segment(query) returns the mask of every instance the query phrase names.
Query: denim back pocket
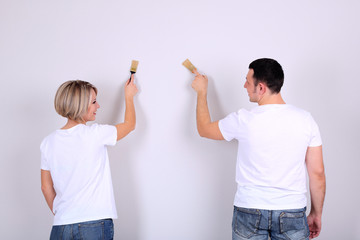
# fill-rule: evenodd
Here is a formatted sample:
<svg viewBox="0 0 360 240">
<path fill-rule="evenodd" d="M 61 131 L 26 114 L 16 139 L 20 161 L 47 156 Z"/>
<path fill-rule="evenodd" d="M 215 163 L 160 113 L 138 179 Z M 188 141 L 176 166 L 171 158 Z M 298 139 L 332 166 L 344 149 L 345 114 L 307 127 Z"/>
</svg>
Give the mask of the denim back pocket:
<svg viewBox="0 0 360 240">
<path fill-rule="evenodd" d="M 104 239 L 104 221 L 102 221 L 96 220 L 98 221 L 93 221 L 85 222 L 78 224 L 81 239 L 92 240 L 92 239 L 96 240 L 100 239 Z"/>
<path fill-rule="evenodd" d="M 249 238 L 254 235 L 257 231 L 259 227 L 261 217 L 261 213 L 260 210 L 254 209 L 240 208 L 235 206 L 234 208 L 233 223 L 233 229 L 236 234 L 240 236 L 245 238 Z"/>
<path fill-rule="evenodd" d="M 280 232 L 289 240 L 303 240 L 308 238 L 309 236 L 309 231 L 306 217 L 305 210 L 302 211 L 300 210 L 296 212 L 292 211 L 285 211 L 280 214 Z"/>
</svg>

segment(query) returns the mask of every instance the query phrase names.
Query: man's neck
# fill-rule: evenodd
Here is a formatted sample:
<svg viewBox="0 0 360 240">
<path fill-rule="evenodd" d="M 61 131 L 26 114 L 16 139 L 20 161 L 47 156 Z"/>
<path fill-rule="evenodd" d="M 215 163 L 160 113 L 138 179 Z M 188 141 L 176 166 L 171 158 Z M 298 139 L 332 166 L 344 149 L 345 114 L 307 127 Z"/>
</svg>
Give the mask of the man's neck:
<svg viewBox="0 0 360 240">
<path fill-rule="evenodd" d="M 258 105 L 275 104 L 286 104 L 282 97 L 280 93 L 276 94 L 273 94 L 265 95 L 258 101 Z"/>
</svg>

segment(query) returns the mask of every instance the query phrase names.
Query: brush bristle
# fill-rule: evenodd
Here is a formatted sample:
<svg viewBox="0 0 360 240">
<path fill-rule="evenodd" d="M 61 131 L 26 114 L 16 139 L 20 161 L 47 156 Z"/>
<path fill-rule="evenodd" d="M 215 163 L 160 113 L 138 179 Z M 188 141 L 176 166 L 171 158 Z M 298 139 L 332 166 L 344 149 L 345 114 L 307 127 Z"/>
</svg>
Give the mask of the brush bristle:
<svg viewBox="0 0 360 240">
<path fill-rule="evenodd" d="M 189 60 L 190 59 L 186 59 L 182 64 L 189 70 L 192 72 L 197 69 L 196 68 Z"/>
<path fill-rule="evenodd" d="M 131 69 L 130 67 L 130 72 L 136 73 L 139 62 L 140 61 L 132 60 Z"/>
</svg>

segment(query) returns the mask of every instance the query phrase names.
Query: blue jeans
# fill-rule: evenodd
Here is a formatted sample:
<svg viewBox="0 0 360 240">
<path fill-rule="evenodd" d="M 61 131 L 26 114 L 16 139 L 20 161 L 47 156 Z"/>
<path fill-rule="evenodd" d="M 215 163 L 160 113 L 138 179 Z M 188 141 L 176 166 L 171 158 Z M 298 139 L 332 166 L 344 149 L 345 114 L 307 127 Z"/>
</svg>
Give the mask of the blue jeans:
<svg viewBox="0 0 360 240">
<path fill-rule="evenodd" d="M 232 226 L 232 240 L 268 240 L 269 236 L 273 240 L 309 240 L 309 229 L 306 214 L 306 208 L 283 210 L 264 210 L 256 209 L 240 208 L 235 206 L 234 210 Z"/>
<path fill-rule="evenodd" d="M 114 235 L 113 220 L 111 219 L 103 219 L 101 220 L 89 221 L 72 224 L 53 226 L 51 231 L 50 240 L 91 240 L 112 240 Z"/>
</svg>

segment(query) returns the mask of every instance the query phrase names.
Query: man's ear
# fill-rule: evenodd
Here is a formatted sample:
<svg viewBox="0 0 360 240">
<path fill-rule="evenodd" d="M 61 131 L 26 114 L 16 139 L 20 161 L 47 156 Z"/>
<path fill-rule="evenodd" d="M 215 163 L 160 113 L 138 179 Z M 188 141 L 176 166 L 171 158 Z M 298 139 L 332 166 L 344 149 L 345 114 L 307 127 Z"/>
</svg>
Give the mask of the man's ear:
<svg viewBox="0 0 360 240">
<path fill-rule="evenodd" d="M 262 95 L 266 93 L 266 85 L 264 83 L 260 82 L 259 84 L 258 82 L 259 88 L 259 93 Z"/>
</svg>

